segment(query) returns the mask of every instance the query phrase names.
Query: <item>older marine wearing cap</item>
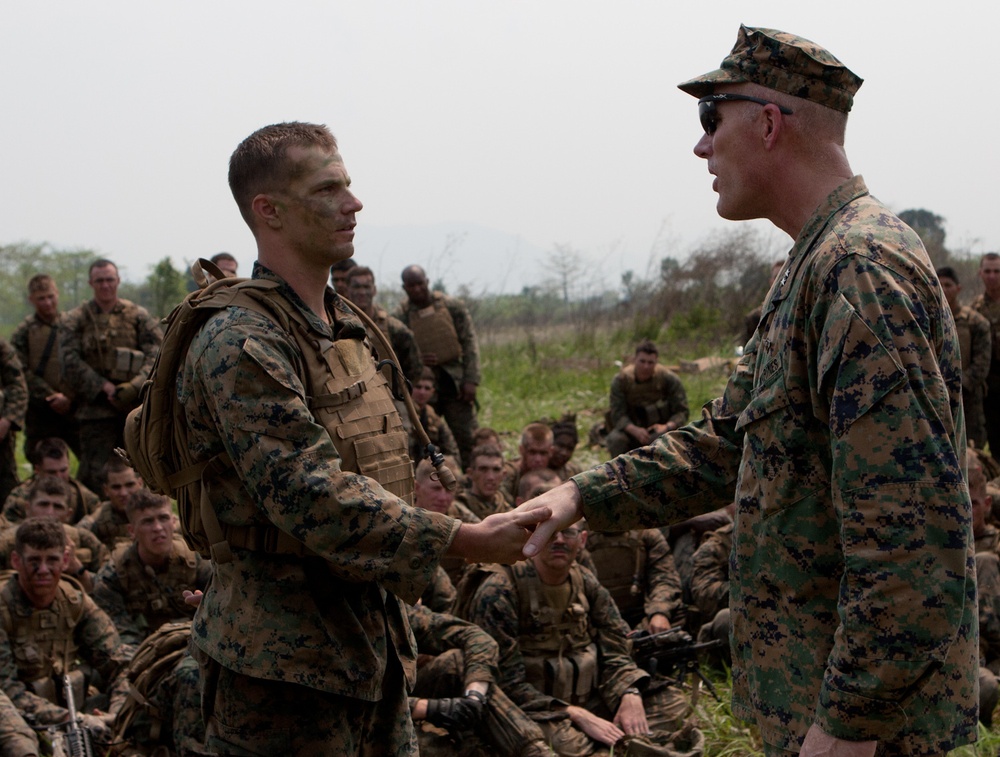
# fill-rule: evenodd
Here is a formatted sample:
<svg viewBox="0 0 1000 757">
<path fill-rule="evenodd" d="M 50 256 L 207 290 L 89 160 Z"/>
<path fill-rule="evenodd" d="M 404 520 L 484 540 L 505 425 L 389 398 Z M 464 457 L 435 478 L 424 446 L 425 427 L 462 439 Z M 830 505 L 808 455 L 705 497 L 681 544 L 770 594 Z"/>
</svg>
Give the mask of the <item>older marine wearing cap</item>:
<svg viewBox="0 0 1000 757">
<path fill-rule="evenodd" d="M 847 116 L 862 80 L 828 52 L 807 40 L 775 30 L 741 27 L 736 45 L 717 70 L 679 85 L 698 99 L 704 133 L 694 149 L 713 176 L 719 215 L 729 219 L 767 218 L 795 241 L 766 300 L 759 325 L 722 396 L 704 407 L 701 419 L 577 477 L 525 506 L 550 506 L 553 518 L 538 526 L 524 551 L 529 555 L 554 532 L 584 514 L 592 529 L 613 531 L 673 522 L 736 502 L 731 581 L 734 714 L 757 722 L 768 754 L 835 755 L 936 755 L 977 739 L 977 613 L 969 493 L 964 481 L 965 443 L 958 342 L 954 322 L 931 263 L 917 235 L 869 193 L 862 178 L 853 174 L 843 147 Z"/>
</svg>

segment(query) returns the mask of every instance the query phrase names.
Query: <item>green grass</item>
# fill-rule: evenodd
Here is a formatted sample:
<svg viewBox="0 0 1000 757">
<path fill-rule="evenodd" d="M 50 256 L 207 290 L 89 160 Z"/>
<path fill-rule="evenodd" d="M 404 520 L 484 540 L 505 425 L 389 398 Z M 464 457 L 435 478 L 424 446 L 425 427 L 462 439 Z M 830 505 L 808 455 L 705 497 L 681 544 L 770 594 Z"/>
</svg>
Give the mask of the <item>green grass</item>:
<svg viewBox="0 0 1000 757">
<path fill-rule="evenodd" d="M 636 339 L 626 328 L 586 329 L 581 333 L 566 327 L 543 330 L 483 334 L 480 339 L 483 380 L 479 395 L 479 425 L 493 427 L 500 433 L 509 453 L 516 454 L 518 432 L 531 421 L 558 417 L 567 412 L 576 413 L 581 442 L 573 459 L 586 467 L 608 459 L 605 448 L 587 448 L 587 435 L 591 426 L 602 418 L 607 407 L 610 382 L 618 370 L 615 361 L 630 355 Z M 727 677 L 709 673 L 722 701 L 717 703 L 705 689 L 700 692 L 695 717 L 706 738 L 706 757 L 739 757 L 764 754 L 757 727 L 734 719 L 730 707 L 731 684 Z M 725 370 L 692 374 L 679 373 L 686 390 L 692 419 L 699 415 L 702 404 L 722 394 L 729 374 Z M 980 728 L 980 742 L 952 751 L 952 757 L 993 757 L 1000 752 L 1000 730 Z M 660 361 L 669 365 L 688 359 L 718 355 L 731 357 L 726 347 L 699 353 L 693 346 L 675 352 L 659 338 Z"/>
</svg>

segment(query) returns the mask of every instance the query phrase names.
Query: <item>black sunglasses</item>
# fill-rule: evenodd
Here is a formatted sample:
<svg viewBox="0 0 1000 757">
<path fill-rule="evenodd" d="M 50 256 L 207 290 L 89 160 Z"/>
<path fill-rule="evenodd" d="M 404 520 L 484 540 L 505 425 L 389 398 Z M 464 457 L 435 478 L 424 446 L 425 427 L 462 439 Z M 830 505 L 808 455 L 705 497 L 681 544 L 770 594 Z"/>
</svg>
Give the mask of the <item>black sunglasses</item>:
<svg viewBox="0 0 1000 757">
<path fill-rule="evenodd" d="M 717 102 L 747 101 L 763 105 L 776 105 L 784 116 L 794 114 L 791 109 L 773 102 L 755 97 L 730 93 L 717 93 L 703 97 L 698 100 L 700 123 L 706 134 L 710 135 L 714 134 L 718 125 Z"/>
</svg>

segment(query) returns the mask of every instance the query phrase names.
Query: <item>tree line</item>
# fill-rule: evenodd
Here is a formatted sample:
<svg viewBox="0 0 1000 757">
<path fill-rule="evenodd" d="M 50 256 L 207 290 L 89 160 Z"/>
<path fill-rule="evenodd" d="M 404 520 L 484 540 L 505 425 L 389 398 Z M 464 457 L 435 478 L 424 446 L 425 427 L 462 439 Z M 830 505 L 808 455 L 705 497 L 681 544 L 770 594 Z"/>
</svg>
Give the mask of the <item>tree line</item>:
<svg viewBox="0 0 1000 757">
<path fill-rule="evenodd" d="M 625 341 L 652 338 L 703 349 L 728 351 L 741 342 L 746 314 L 760 304 L 769 287 L 771 263 L 783 258 L 789 247 L 788 241 L 743 225 L 709 236 L 683 257 L 674 250 L 658 249 L 647 272 L 625 271 L 615 288 L 599 265 L 595 266 L 580 251 L 557 243 L 542 263 L 550 277 L 515 294 L 474 293 L 462 287 L 456 294 L 467 301 L 481 336 L 488 338 L 515 330 L 534 338 L 542 330 L 564 327 L 573 340 L 585 346 L 597 329 L 610 324 L 623 331 Z M 61 250 L 47 244 L 18 243 L 0 246 L 0 335 L 9 335 L 30 308 L 26 300 L 26 281 L 37 272 L 50 273 L 59 287 L 61 309 L 68 310 L 93 296 L 88 283 L 89 264 L 102 256 L 88 249 Z M 964 288 L 963 301 L 968 301 L 982 289 L 977 275 L 979 256 L 963 250 L 950 250 L 946 244 L 945 219 L 925 209 L 910 209 L 898 215 L 920 235 L 935 267 L 949 265 L 955 269 Z M 118 294 L 147 308 L 155 316 L 166 316 L 191 288 L 188 272 L 178 270 L 167 256 L 151 267 L 147 276 L 140 283 L 123 281 Z M 401 292 L 387 290 L 381 293 L 390 308 L 400 300 Z"/>
</svg>

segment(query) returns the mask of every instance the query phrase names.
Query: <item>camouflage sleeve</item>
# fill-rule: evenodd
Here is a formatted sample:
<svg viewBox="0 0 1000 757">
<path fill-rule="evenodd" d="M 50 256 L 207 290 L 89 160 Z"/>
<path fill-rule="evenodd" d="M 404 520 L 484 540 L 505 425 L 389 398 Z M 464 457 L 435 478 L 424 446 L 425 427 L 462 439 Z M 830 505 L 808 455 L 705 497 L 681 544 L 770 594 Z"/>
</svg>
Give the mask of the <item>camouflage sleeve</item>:
<svg viewBox="0 0 1000 757">
<path fill-rule="evenodd" d="M 145 354 L 145 359 L 138 373 L 129 381 L 138 391 L 147 379 L 162 343 L 163 333 L 158 320 L 153 317 L 144 308 L 138 307 L 136 330 L 136 347 Z"/>
<path fill-rule="evenodd" d="M 326 559 L 332 574 L 349 581 L 376 582 L 405 601 L 416 601 L 457 531 L 460 523 L 446 516 L 409 506 L 368 477 L 341 469 L 340 457 L 327 430 L 317 422 L 307 404 L 305 388 L 299 377 L 305 373 L 294 338 L 274 328 L 267 317 L 238 308 L 232 308 L 213 318 L 195 339 L 186 364 L 193 367 L 192 397 L 183 399 L 185 405 L 199 405 L 199 415 L 187 417 L 194 426 L 211 417 L 211 428 L 194 430 L 217 435 L 245 489 L 255 493 L 255 504 L 270 522 Z"/>
<path fill-rule="evenodd" d="M 462 373 L 461 382 L 466 383 L 481 384 L 481 379 L 478 342 L 471 316 L 465 304 L 453 298 L 448 298 L 447 307 L 451 314 L 459 341 L 462 348 Z"/>
<path fill-rule="evenodd" d="M 452 649 L 461 649 L 463 654 L 464 676 L 465 685 L 475 682 L 494 682 L 500 677 L 497 669 L 498 649 L 497 642 L 479 626 L 449 614 L 436 612 L 422 605 L 413 606 L 407 605 L 408 618 L 420 654 L 440 655 Z"/>
<path fill-rule="evenodd" d="M 419 347 L 413 333 L 407 326 L 397 319 L 389 319 L 389 337 L 394 351 L 399 361 L 400 368 L 404 375 L 411 383 L 415 383 L 419 380 L 424 366 Z"/>
<path fill-rule="evenodd" d="M 669 525 L 732 504 L 737 476 L 742 457 L 743 433 L 735 431 L 736 421 L 750 397 L 755 336 L 729 382 L 723 396 L 703 407 L 701 419 L 659 437 L 646 447 L 634 450 L 572 478 L 580 489 L 589 528 L 599 531 L 620 531 Z"/>
<path fill-rule="evenodd" d="M 961 419 L 960 387 L 960 360 L 952 317 L 938 290 L 922 287 L 915 277 L 872 261 L 870 236 L 856 241 L 865 252 L 838 260 L 822 280 L 826 296 L 818 297 L 807 318 L 816 341 L 814 412 L 824 414 L 829 426 L 829 484 L 845 562 L 838 611 L 841 624 L 834 638 L 818 699 L 816 722 L 830 734 L 845 739 L 865 738 L 882 728 L 901 724 L 906 716 L 900 705 L 944 659 L 964 625 L 967 608 L 975 608 L 971 549 L 971 506 L 964 478 L 962 449 L 956 448 L 939 408 L 950 406 L 952 418 Z M 790 584 L 802 580 L 790 565 L 787 577 Z M 960 419 L 953 426 L 965 441 Z"/>
<path fill-rule="evenodd" d="M 24 720 L 6 694 L 0 691 L 0 753 L 6 756 L 27 757 L 36 757 L 39 753 L 38 740 L 33 730 Z"/>
<path fill-rule="evenodd" d="M 609 414 L 612 427 L 609 431 L 623 431 L 625 427 L 631 423 L 629 415 L 624 390 L 622 383 L 625 380 L 620 372 L 612 380 L 610 388 L 610 395 L 609 399 L 610 405 Z"/>
<path fill-rule="evenodd" d="M 104 681 L 112 681 L 120 668 L 127 664 L 134 653 L 134 647 L 122 641 L 114 624 L 108 615 L 94 601 L 90 596 L 84 595 L 83 599 L 84 607 L 83 614 L 74 631 L 82 656 L 103 676 Z"/>
<path fill-rule="evenodd" d="M 484 580 L 473 597 L 469 613 L 469 620 L 487 632 L 498 643 L 500 679 L 499 685 L 516 704 L 526 710 L 545 710 L 551 708 L 560 701 L 543 693 L 527 682 L 525 666 L 518 642 L 519 635 L 518 602 L 510 580 L 505 573 L 495 573 Z"/>
<path fill-rule="evenodd" d="M 22 321 L 11 337 L 11 344 L 16 351 L 23 367 L 30 399 L 43 400 L 57 391 L 42 377 L 36 375 L 29 365 L 28 344 L 28 321 Z M 57 358 L 59 333 L 57 332 L 52 358 Z"/>
<path fill-rule="evenodd" d="M 609 592 L 602 586 L 593 574 L 584 571 L 584 590 L 590 604 L 591 635 L 595 637 L 598 647 L 598 657 L 600 666 L 598 687 L 604 701 L 612 712 L 616 712 L 626 689 L 649 678 L 649 674 L 637 667 L 630 655 L 630 644 L 627 637 L 629 630 Z"/>
<path fill-rule="evenodd" d="M 971 341 L 971 361 L 966 374 L 968 381 L 964 383 L 969 386 L 984 386 L 990 369 L 992 357 L 992 331 L 989 321 L 983 317 L 970 319 Z"/>
<path fill-rule="evenodd" d="M 670 372 L 666 378 L 665 395 L 663 401 L 669 413 L 668 421 L 680 426 L 688 422 L 689 412 L 685 387 L 678 376 Z"/>
<path fill-rule="evenodd" d="M 34 716 L 37 723 L 41 725 L 60 723 L 66 719 L 68 711 L 29 691 L 26 685 L 19 679 L 17 666 L 14 658 L 10 641 L 4 626 L 0 623 L 0 687 L 21 714 Z"/>
<path fill-rule="evenodd" d="M 103 385 L 107 379 L 95 371 L 83 358 L 83 335 L 87 318 L 84 311 L 88 305 L 85 303 L 66 314 L 60 335 L 60 346 L 63 362 L 63 374 L 66 384 L 75 388 L 79 396 L 89 401 L 93 400 L 99 396 Z"/>
<path fill-rule="evenodd" d="M 113 563 L 107 562 L 98 572 L 93 582 L 92 599 L 96 604 L 107 616 L 123 642 L 129 644 L 139 644 L 143 641 L 144 633 L 138 622 L 138 617 L 129 611 L 125 603 L 124 592 L 116 567 Z"/>
<path fill-rule="evenodd" d="M 692 557 L 692 564 L 690 588 L 693 601 L 706 620 L 711 619 L 719 609 L 728 606 L 729 588 L 729 555 L 731 547 L 731 526 L 728 530 L 728 537 L 716 532 L 707 535 Z"/>
<path fill-rule="evenodd" d="M 0 381 L 2 385 L 4 397 L 2 417 L 9 420 L 13 429 L 23 429 L 28 401 L 28 391 L 22 366 L 13 347 L 4 340 L 0 339 Z"/>
<path fill-rule="evenodd" d="M 673 622 L 680 620 L 684 606 L 683 601 L 681 580 L 676 568 L 670 546 L 660 529 L 646 529 L 640 534 L 647 553 L 646 572 L 646 589 L 644 609 L 647 618 L 657 613 L 665 615 Z"/>
</svg>

